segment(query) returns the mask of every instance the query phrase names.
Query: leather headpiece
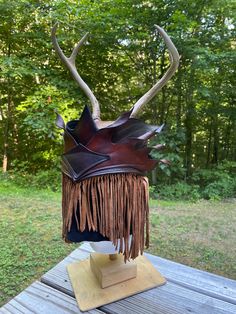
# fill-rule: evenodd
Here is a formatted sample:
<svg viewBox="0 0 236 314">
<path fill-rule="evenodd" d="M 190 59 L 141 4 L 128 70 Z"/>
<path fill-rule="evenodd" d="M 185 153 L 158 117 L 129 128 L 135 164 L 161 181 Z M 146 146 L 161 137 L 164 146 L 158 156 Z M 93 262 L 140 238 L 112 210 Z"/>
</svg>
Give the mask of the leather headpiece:
<svg viewBox="0 0 236 314">
<path fill-rule="evenodd" d="M 115 173 L 134 173 L 142 175 L 147 171 L 153 170 L 157 162 L 149 156 L 150 148 L 147 147 L 147 140 L 156 133 L 160 132 L 163 126 L 160 127 L 147 124 L 136 118 L 130 118 L 132 111 L 127 112 L 121 115 L 115 122 L 104 128 L 98 129 L 87 106 L 86 105 L 80 118 L 81 119 L 69 121 L 66 125 L 60 115 L 57 116 L 56 126 L 64 129 L 64 134 L 65 150 L 62 156 L 62 171 L 75 182 L 94 176 Z"/>
</svg>

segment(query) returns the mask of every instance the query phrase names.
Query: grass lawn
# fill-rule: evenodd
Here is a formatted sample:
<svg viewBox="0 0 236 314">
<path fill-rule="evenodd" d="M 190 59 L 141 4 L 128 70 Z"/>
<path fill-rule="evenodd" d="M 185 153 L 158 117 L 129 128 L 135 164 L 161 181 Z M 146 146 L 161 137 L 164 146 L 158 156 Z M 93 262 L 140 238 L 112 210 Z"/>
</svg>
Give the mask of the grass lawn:
<svg viewBox="0 0 236 314">
<path fill-rule="evenodd" d="M 66 245 L 61 239 L 60 194 L 42 190 L 24 189 L 11 186 L 0 184 L 0 241 L 1 245 L 0 262 L 0 305 L 5 303 L 39 277 L 79 245 Z M 162 202 L 151 201 L 151 245 L 148 251 L 154 254 L 164 257 L 205 270 L 236 279 L 236 270 L 235 266 L 236 254 L 235 248 L 236 238 L 236 202 L 212 202 L 202 201 L 195 204 L 184 202 Z"/>
<path fill-rule="evenodd" d="M 204 270 L 236 280 L 236 199 L 219 202 L 213 202 L 202 200 L 196 203 L 182 202 L 171 202 L 163 201 L 159 202 L 151 200 L 151 226 L 150 247 L 148 251 L 156 255 L 169 259 L 200 269 Z"/>
</svg>

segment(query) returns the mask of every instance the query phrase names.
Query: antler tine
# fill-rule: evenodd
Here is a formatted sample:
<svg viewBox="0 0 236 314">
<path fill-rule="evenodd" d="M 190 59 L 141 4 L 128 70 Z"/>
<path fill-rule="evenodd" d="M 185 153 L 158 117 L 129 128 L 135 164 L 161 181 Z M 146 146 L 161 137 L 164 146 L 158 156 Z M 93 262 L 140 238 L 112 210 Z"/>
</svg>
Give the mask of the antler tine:
<svg viewBox="0 0 236 314">
<path fill-rule="evenodd" d="M 131 117 L 135 117 L 138 113 L 143 107 L 145 105 L 160 91 L 162 87 L 166 85 L 168 81 L 173 76 L 177 69 L 179 64 L 179 60 L 180 60 L 179 54 L 175 46 L 168 35 L 167 34 L 160 26 L 154 25 L 164 40 L 168 48 L 170 60 L 171 64 L 169 68 L 162 78 L 147 92 L 134 104 L 133 109 L 131 115 Z"/>
<path fill-rule="evenodd" d="M 58 25 L 56 22 L 51 31 L 51 36 L 54 47 L 60 58 L 67 68 L 68 68 L 72 75 L 75 80 L 91 101 L 93 109 L 93 119 L 96 120 L 100 120 L 100 107 L 98 101 L 87 84 L 85 83 L 79 74 L 76 68 L 75 63 L 75 59 L 81 47 L 86 40 L 88 36 L 89 33 L 86 33 L 74 48 L 72 52 L 70 58 L 66 57 L 59 45 L 56 37 L 56 33 Z"/>
</svg>

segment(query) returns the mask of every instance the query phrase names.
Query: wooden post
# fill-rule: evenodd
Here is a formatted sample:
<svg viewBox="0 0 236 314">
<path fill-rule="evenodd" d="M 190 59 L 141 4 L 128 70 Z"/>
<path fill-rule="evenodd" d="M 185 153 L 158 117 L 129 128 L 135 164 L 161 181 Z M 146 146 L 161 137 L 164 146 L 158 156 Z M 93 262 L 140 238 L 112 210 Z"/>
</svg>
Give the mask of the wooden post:
<svg viewBox="0 0 236 314">
<path fill-rule="evenodd" d="M 124 264 L 124 256 L 121 254 L 110 254 L 90 253 L 90 267 L 93 273 L 98 280 L 102 289 L 136 277 L 137 275 L 137 267 L 136 263 L 132 260 L 133 261 L 128 261 Z"/>
</svg>

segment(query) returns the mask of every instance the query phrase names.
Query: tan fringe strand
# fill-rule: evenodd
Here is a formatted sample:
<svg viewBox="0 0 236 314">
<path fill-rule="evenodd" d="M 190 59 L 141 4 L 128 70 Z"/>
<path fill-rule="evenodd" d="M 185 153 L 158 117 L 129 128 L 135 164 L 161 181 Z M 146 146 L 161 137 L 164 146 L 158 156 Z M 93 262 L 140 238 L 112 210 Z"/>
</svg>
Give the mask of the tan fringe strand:
<svg viewBox="0 0 236 314">
<path fill-rule="evenodd" d="M 119 253 L 123 253 L 125 261 L 134 258 L 143 253 L 144 246 L 149 247 L 149 207 L 148 178 L 139 175 L 128 173 L 121 174 L 109 174 L 101 176 L 92 177 L 76 183 L 63 173 L 62 180 L 62 208 L 63 226 L 62 237 L 68 242 L 66 238 L 67 234 L 70 230 L 72 222 L 73 212 L 75 217 L 78 231 L 83 232 L 87 226 L 89 231 L 97 231 L 112 241 L 115 246 L 118 247 L 118 240 L 120 240 Z M 129 246 L 129 238 L 132 233 L 131 243 Z"/>
</svg>

